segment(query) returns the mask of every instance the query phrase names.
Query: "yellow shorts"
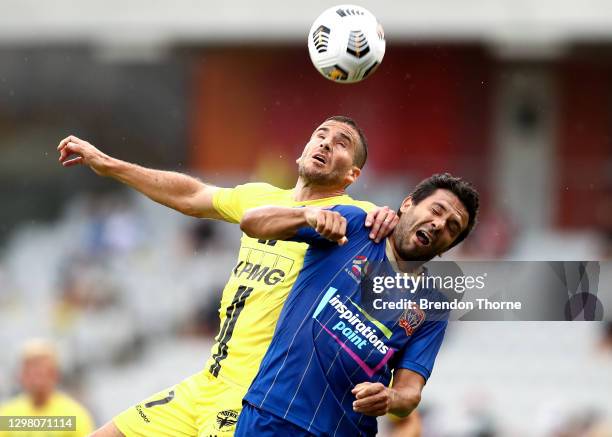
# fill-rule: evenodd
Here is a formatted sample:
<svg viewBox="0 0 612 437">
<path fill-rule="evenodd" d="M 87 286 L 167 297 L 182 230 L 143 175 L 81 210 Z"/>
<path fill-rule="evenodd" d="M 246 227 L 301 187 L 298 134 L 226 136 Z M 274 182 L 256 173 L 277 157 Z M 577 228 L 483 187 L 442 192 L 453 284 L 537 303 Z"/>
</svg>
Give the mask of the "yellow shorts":
<svg viewBox="0 0 612 437">
<path fill-rule="evenodd" d="M 247 389 L 230 383 L 223 379 L 213 377 L 208 371 L 204 370 L 174 386 L 162 391 L 127 409 L 114 418 L 113 422 L 126 437 L 181 437 L 185 436 L 196 437 L 226 437 L 233 436 L 238 416 L 242 408 L 242 401 Z"/>
</svg>

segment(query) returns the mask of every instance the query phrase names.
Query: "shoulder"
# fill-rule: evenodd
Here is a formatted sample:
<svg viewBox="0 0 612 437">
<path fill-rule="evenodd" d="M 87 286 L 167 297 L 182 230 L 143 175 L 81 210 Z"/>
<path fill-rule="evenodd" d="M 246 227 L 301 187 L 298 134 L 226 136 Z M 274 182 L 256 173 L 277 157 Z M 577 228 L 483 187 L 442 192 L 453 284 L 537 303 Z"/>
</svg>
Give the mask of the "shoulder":
<svg viewBox="0 0 612 437">
<path fill-rule="evenodd" d="M 58 404 L 62 406 L 62 408 L 72 411 L 78 414 L 89 414 L 85 408 L 76 400 L 70 396 L 62 392 L 58 392 L 54 394 L 53 401 Z"/>
<path fill-rule="evenodd" d="M 347 224 L 349 229 L 356 226 L 360 228 L 364 228 L 365 220 L 367 212 L 357 206 L 353 205 L 338 205 L 332 208 L 335 211 L 339 213 L 347 220 Z"/>
<path fill-rule="evenodd" d="M 260 182 L 252 182 L 244 184 L 238 185 L 233 189 L 236 189 L 245 192 L 253 193 L 270 194 L 285 193 L 287 190 L 277 187 L 268 183 Z"/>
<path fill-rule="evenodd" d="M 216 190 L 213 199 L 213 206 L 221 215 L 226 221 L 238 223 L 247 209 L 268 204 L 275 204 L 281 202 L 288 196 L 287 191 L 266 183 L 248 183 L 229 188 L 220 188 Z"/>
<path fill-rule="evenodd" d="M 378 206 L 370 202 L 366 201 L 357 200 L 350 198 L 350 200 L 348 204 L 360 209 L 366 213 L 371 211 L 377 207 Z"/>
<path fill-rule="evenodd" d="M 344 216 L 348 220 L 349 218 L 362 217 L 365 219 L 367 212 L 362 208 L 356 205 L 351 204 L 349 205 L 336 205 L 331 209 L 337 212 Z"/>
<path fill-rule="evenodd" d="M 70 396 L 62 392 L 56 392 L 54 395 L 54 404 L 53 408 L 57 411 L 61 411 L 62 413 L 67 412 L 72 416 L 76 416 L 77 430 L 84 435 L 93 432 L 94 428 L 94 421 L 90 412 L 79 402 Z"/>
<path fill-rule="evenodd" d="M 341 214 L 347 221 L 347 236 L 350 240 L 358 235 L 364 239 L 368 239 L 370 229 L 365 227 L 365 220 L 368 213 L 358 206 L 354 205 L 338 205 L 333 208 L 333 210 Z"/>
<path fill-rule="evenodd" d="M 0 416 L 11 415 L 18 415 L 18 411 L 23 409 L 23 407 L 27 404 L 27 400 L 24 395 L 19 395 L 15 397 L 8 400 L 0 405 Z"/>
</svg>

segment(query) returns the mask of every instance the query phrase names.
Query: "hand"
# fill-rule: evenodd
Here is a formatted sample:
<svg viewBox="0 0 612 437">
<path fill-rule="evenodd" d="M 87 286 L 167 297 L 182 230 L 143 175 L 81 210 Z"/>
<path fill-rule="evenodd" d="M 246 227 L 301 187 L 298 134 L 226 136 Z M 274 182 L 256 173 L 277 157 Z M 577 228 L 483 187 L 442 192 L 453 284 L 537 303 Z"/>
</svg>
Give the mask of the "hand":
<svg viewBox="0 0 612 437">
<path fill-rule="evenodd" d="M 105 175 L 105 164 L 108 157 L 90 143 L 75 136 L 71 135 L 61 141 L 56 149 L 60 152 L 59 161 L 64 167 L 68 167 L 80 164 L 89 166 L 93 171 L 99 175 Z"/>
<path fill-rule="evenodd" d="M 385 386 L 381 383 L 377 383 L 363 382 L 355 386 L 352 391 L 356 399 L 353 403 L 353 411 L 370 416 L 381 416 L 387 414 L 391 407 L 393 392 L 393 390 Z"/>
<path fill-rule="evenodd" d="M 378 207 L 367 214 L 365 224 L 366 227 L 372 227 L 369 237 L 378 243 L 384 238 L 391 234 L 391 233 L 400 220 L 395 211 L 385 206 L 386 207 Z"/>
<path fill-rule="evenodd" d="M 310 207 L 306 207 L 304 210 L 306 222 L 321 235 L 328 240 L 336 242 L 340 245 L 344 245 L 348 240 L 346 237 L 346 231 L 347 221 L 342 215 L 337 212 L 324 209 Z"/>
</svg>

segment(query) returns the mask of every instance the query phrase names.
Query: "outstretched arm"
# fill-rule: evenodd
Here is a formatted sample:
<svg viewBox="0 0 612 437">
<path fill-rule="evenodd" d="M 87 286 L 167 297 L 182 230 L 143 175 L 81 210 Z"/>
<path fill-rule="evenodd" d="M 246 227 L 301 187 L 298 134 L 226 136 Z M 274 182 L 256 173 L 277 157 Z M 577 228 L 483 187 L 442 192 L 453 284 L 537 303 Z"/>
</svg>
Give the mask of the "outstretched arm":
<svg viewBox="0 0 612 437">
<path fill-rule="evenodd" d="M 353 407 L 354 411 L 371 416 L 380 416 L 389 413 L 402 417 L 409 415 L 418 405 L 420 401 L 422 389 L 425 383 L 424 378 L 419 374 L 407 369 L 397 369 L 394 374 L 392 387 L 387 387 L 380 383 L 365 382 L 356 385 L 352 391 L 356 399 L 353 403 Z"/>
<path fill-rule="evenodd" d="M 341 245 L 347 242 L 346 233 L 346 219 L 337 212 L 325 209 L 313 207 L 294 208 L 284 207 L 267 206 L 252 209 L 246 212 L 240 223 L 241 229 L 251 238 L 282 240 L 295 236 L 299 229 L 307 226 L 311 227 L 326 239 L 337 242 Z"/>
<path fill-rule="evenodd" d="M 213 195 L 218 188 L 204 183 L 193 177 L 175 172 L 150 169 L 114 158 L 105 154 L 88 142 L 72 135 L 61 141 L 57 148 L 60 154 L 59 161 L 65 167 L 81 164 L 88 166 L 98 175 L 113 178 L 135 189 L 155 201 L 190 216 L 205 218 L 223 219 L 221 215 L 216 211 L 213 205 Z"/>
</svg>

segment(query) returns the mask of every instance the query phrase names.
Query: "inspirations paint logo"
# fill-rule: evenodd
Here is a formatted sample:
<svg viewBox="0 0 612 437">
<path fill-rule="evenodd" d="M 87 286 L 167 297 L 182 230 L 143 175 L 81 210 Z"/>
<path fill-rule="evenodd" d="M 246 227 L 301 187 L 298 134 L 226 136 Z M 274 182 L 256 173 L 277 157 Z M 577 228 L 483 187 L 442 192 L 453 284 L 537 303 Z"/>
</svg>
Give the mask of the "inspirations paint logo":
<svg viewBox="0 0 612 437">
<path fill-rule="evenodd" d="M 393 332 L 382 323 L 371 316 L 348 297 L 346 306 L 341 300 L 336 288 L 330 287 L 317 307 L 312 317 L 320 324 L 324 331 L 328 333 L 364 371 L 371 378 L 378 370 L 384 366 L 396 350 L 385 344 L 384 337 L 389 341 Z M 365 362 L 359 355 L 360 351 L 369 351 L 373 348 L 381 356 L 379 362 L 373 368 Z M 334 310 L 335 316 L 323 323 L 317 318 L 328 304 Z"/>
</svg>

